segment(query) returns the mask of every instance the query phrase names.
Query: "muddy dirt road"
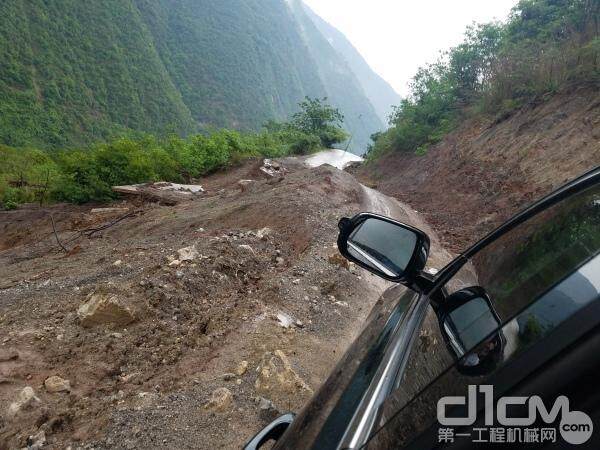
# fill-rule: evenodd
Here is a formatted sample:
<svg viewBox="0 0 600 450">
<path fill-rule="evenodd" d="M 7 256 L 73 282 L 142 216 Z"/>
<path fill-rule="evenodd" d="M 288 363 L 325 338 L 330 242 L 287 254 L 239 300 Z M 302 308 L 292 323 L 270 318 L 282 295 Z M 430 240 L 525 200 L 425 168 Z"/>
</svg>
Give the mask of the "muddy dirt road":
<svg viewBox="0 0 600 450">
<path fill-rule="evenodd" d="M 0 215 L 0 449 L 44 444 L 47 448 L 239 448 L 251 435 L 282 412 L 299 410 L 323 381 L 354 336 L 386 284 L 339 257 L 336 247 L 337 219 L 367 209 L 428 229 L 413 210 L 358 183 L 351 175 L 328 165 L 310 168 L 299 160 L 283 161 L 287 174 L 283 177 L 265 177 L 260 160 L 199 180 L 207 192 L 173 207 L 131 200 L 110 205 L 27 207 Z M 434 240 L 432 265 L 439 267 L 447 257 Z M 69 252 L 65 253 L 56 243 L 57 236 Z M 54 219 L 57 233 L 53 232 L 50 216 Z M 81 230 L 100 230 L 89 235 Z"/>
</svg>

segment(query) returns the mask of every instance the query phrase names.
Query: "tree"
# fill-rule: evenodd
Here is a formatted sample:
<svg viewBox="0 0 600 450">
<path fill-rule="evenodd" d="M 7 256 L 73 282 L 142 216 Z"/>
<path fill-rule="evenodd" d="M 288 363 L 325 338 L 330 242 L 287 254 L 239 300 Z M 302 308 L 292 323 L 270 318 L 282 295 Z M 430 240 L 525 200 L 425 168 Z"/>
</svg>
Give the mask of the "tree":
<svg viewBox="0 0 600 450">
<path fill-rule="evenodd" d="M 334 144 L 344 141 L 348 136 L 346 132 L 341 128 L 344 121 L 344 115 L 336 108 L 327 103 L 327 97 L 322 99 L 306 97 L 303 101 L 299 103 L 300 111 L 296 113 L 292 116 L 291 126 L 297 130 L 305 134 L 318 136 L 323 146 L 328 148 Z"/>
</svg>

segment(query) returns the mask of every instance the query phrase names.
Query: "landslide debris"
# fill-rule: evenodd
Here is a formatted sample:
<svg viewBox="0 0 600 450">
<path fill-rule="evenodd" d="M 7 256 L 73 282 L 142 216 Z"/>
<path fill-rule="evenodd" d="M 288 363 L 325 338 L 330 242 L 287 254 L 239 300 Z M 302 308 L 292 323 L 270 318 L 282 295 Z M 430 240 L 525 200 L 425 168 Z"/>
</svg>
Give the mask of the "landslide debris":
<svg viewBox="0 0 600 450">
<path fill-rule="evenodd" d="M 171 206 L 135 199 L 102 206 L 57 205 L 41 208 L 34 205 L 0 215 L 0 449 L 42 445 L 52 448 L 238 448 L 278 413 L 298 411 L 323 381 L 354 336 L 386 283 L 376 284 L 369 274 L 335 257 L 338 218 L 362 210 L 363 189 L 352 176 L 330 167 L 308 169 L 299 164 L 270 163 L 284 176 L 268 177 L 262 174 L 263 161 L 257 161 L 200 180 L 205 192 Z M 57 245 L 49 214 L 53 214 L 57 237 L 71 249 L 77 244 L 79 251 L 66 254 Z M 251 189 L 239 190 L 239 180 L 253 180 Z M 278 316 L 284 314 L 291 320 L 287 327 L 280 326 Z M 99 230 L 88 236 L 79 230 Z"/>
</svg>

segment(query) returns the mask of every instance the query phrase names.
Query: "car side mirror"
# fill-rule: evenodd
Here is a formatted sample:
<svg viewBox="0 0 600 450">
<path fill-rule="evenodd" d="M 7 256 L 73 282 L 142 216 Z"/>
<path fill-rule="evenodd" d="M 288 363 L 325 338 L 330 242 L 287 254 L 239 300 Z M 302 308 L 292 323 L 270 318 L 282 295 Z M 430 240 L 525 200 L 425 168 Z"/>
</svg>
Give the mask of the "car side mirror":
<svg viewBox="0 0 600 450">
<path fill-rule="evenodd" d="M 342 255 L 351 261 L 371 272 L 387 280 L 409 285 L 414 284 L 424 267 L 428 257 L 430 241 L 427 235 L 420 230 L 385 217 L 368 213 L 361 213 L 350 219 L 345 217 L 339 221 L 339 228 L 338 247 Z"/>
<path fill-rule="evenodd" d="M 481 375 L 489 373 L 502 362 L 506 340 L 502 332 L 501 321 L 493 306 L 490 298 L 483 288 L 476 286 L 460 290 L 447 298 L 438 313 L 440 324 L 448 344 L 459 360 L 457 366 L 459 372 L 471 375 Z"/>
</svg>

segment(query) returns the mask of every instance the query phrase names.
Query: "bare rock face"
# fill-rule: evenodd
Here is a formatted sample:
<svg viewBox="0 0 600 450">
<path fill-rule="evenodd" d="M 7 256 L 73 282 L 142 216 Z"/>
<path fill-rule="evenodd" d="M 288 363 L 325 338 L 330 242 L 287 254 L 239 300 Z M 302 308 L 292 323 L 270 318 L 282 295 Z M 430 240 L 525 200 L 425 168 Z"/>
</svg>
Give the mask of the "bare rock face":
<svg viewBox="0 0 600 450">
<path fill-rule="evenodd" d="M 115 294 L 92 293 L 88 298 L 86 302 L 79 307 L 78 311 L 78 315 L 82 326 L 87 327 L 91 327 L 99 325 L 107 325 L 124 326 L 134 321 L 135 317 L 131 309 L 123 304 Z"/>
<path fill-rule="evenodd" d="M 71 390 L 70 381 L 62 378 L 58 376 L 51 376 L 45 380 L 44 384 L 46 391 L 50 393 L 67 392 Z"/>
<path fill-rule="evenodd" d="M 32 408 L 36 404 L 40 403 L 41 401 L 35 394 L 34 390 L 30 386 L 26 386 L 20 393 L 16 401 L 10 404 L 8 411 L 8 416 L 13 417 L 23 410 Z"/>
<path fill-rule="evenodd" d="M 211 397 L 208 402 L 204 405 L 204 408 L 210 410 L 217 412 L 225 412 L 232 406 L 233 402 L 233 398 L 232 394 L 230 390 L 226 388 L 219 388 L 212 392 Z"/>
<path fill-rule="evenodd" d="M 273 353 L 268 352 L 264 354 L 258 369 L 259 374 L 255 384 L 257 392 L 265 394 L 312 394 L 312 389 L 308 385 L 293 369 L 286 355 L 281 350 L 277 350 Z"/>
</svg>

